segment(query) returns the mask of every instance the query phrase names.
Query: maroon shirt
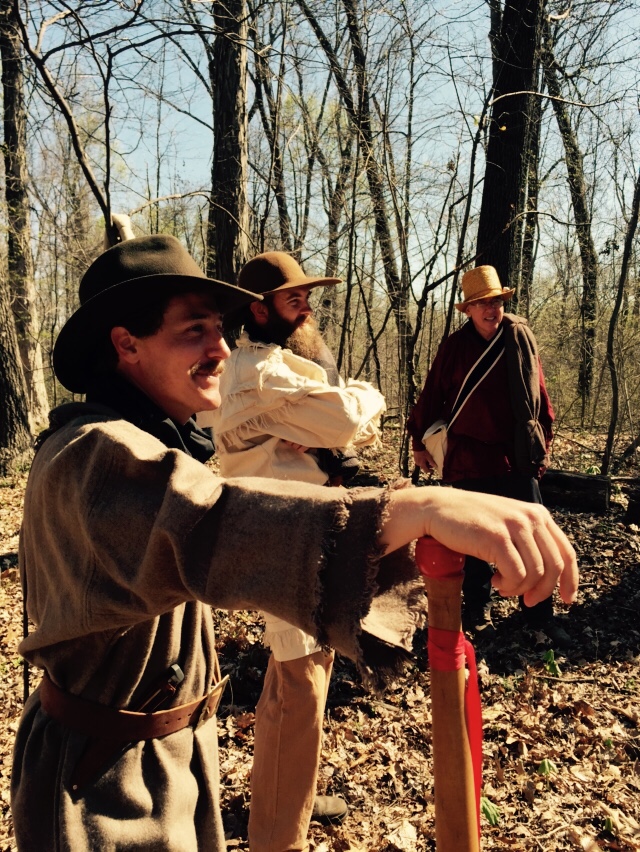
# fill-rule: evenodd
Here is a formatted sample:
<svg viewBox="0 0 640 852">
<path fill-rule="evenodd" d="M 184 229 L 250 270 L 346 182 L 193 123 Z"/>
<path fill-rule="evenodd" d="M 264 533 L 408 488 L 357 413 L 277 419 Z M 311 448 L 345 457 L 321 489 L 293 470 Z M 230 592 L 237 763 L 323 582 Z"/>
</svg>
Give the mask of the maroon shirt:
<svg viewBox="0 0 640 852">
<path fill-rule="evenodd" d="M 443 480 L 449 482 L 468 479 L 509 475 L 514 467 L 513 454 L 514 417 L 510 402 L 506 357 L 504 353 L 499 361 L 471 394 L 448 432 L 448 446 L 444 463 Z M 470 319 L 462 328 L 454 333 L 441 344 L 427 377 L 424 387 L 407 423 L 414 450 L 425 450 L 421 438 L 429 426 L 438 419 L 448 420 L 458 392 L 468 372 L 489 344 L 475 329 Z M 540 364 L 540 421 L 549 445 L 552 435 L 551 427 L 554 417 Z"/>
</svg>

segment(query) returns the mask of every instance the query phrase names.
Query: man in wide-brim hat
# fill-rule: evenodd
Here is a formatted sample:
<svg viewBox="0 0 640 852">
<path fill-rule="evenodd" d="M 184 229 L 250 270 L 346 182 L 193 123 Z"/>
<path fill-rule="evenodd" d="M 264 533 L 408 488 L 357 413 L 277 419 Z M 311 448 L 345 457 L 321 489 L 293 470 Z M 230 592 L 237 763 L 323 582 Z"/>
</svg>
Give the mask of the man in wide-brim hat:
<svg viewBox="0 0 640 852">
<path fill-rule="evenodd" d="M 539 480 L 548 464 L 548 451 L 552 438 L 553 411 L 546 388 L 535 336 L 524 319 L 503 310 L 515 291 L 502 285 L 495 267 L 483 264 L 464 273 L 462 280 L 463 300 L 455 306 L 470 320 L 442 343 L 427 376 L 422 393 L 408 421 L 416 465 L 428 473 L 436 464 L 424 444 L 433 423 L 447 422 L 447 444 L 442 473 L 443 481 L 462 489 L 513 497 L 528 502 L 541 503 Z M 490 565 L 468 558 L 464 586 L 465 626 L 486 638 L 492 635 Z M 546 633 L 556 647 L 567 647 L 571 638 L 554 617 L 550 597 L 534 608 L 523 608 L 525 624 Z M 465 399 L 458 411 L 459 396 Z"/>
<path fill-rule="evenodd" d="M 383 396 L 368 381 L 342 381 L 332 355 L 316 325 L 309 299 L 314 289 L 341 283 L 337 277 L 307 275 L 295 258 L 283 251 L 269 251 L 253 257 L 242 268 L 237 280 L 242 287 L 255 293 L 257 298 L 235 314 L 244 330 L 230 356 L 221 384 L 222 405 L 211 414 L 221 472 L 226 476 L 265 476 L 273 479 L 325 485 L 344 484 L 359 469 L 355 447 L 369 446 L 378 441 L 380 418 L 386 407 Z M 286 621 L 265 613 L 265 642 L 271 650 L 263 691 L 256 710 L 249 835 L 252 852 L 305 849 L 310 819 L 337 823 L 347 815 L 347 804 L 341 796 L 316 796 L 322 740 L 323 719 L 333 657 L 316 639 Z"/>
<path fill-rule="evenodd" d="M 479 536 L 470 529 L 479 509 L 477 498 L 428 501 L 419 490 L 385 494 L 376 490 L 354 495 L 335 489 L 263 480 L 222 480 L 201 463 L 214 449 L 189 415 L 218 405 L 220 368 L 230 354 L 222 336 L 222 314 L 247 298 L 238 288 L 208 279 L 173 237 L 153 236 L 122 243 L 98 258 L 83 277 L 81 305 L 62 331 L 53 359 L 60 379 L 72 392 L 86 392 L 87 401 L 66 404 L 51 412 L 50 427 L 40 438 L 27 485 L 19 551 L 24 595 L 33 630 L 20 646 L 20 653 L 43 672 L 42 682 L 27 700 L 16 736 L 11 788 L 16 843 L 19 850 L 101 849 L 224 850 L 226 845 L 220 811 L 215 713 L 221 690 L 210 607 L 266 609 L 354 658 L 364 672 L 377 672 L 375 629 L 363 643 L 361 621 L 373 603 L 381 549 L 396 549 L 425 532 L 499 558 L 507 591 L 525 586 L 535 598 L 556 582 L 561 567 L 547 558 L 547 573 L 541 582 L 537 566 L 550 541 L 562 560 L 565 597 L 573 597 L 577 583 L 575 559 L 569 544 L 548 516 L 528 514 L 506 500 L 495 528 Z M 416 613 L 404 603 L 395 606 L 383 594 L 374 604 L 391 613 L 399 634 L 385 634 L 385 651 L 409 641 Z M 522 544 L 522 564 L 503 546 L 510 523 L 539 538 L 535 570 L 528 564 L 531 551 Z M 405 602 L 412 585 L 397 588 Z"/>
</svg>

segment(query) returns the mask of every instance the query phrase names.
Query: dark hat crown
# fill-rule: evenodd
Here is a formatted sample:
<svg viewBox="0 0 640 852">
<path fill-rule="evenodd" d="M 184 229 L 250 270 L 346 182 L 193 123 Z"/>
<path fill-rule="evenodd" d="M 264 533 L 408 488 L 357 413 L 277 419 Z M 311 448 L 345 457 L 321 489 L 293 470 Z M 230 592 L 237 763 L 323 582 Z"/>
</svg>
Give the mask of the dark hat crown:
<svg viewBox="0 0 640 852">
<path fill-rule="evenodd" d="M 245 264 L 240 273 L 238 281 L 240 286 L 257 294 L 263 294 L 277 289 L 285 285 L 292 285 L 306 282 L 306 277 L 301 267 L 293 257 L 284 252 L 274 251 L 256 256 Z"/>
<path fill-rule="evenodd" d="M 293 256 L 281 251 L 270 251 L 256 256 L 247 262 L 241 270 L 238 279 L 239 286 L 258 295 L 271 293 L 282 290 L 305 286 L 314 287 L 340 283 L 341 279 L 332 277 L 320 276 L 307 276 L 300 265 Z"/>
<path fill-rule="evenodd" d="M 136 238 L 122 242 L 104 252 L 93 262 L 84 275 L 79 286 L 79 297 L 81 305 L 108 289 L 125 282 L 153 276 L 186 276 L 206 279 L 204 273 L 178 240 L 170 235 L 154 235 Z"/>
<path fill-rule="evenodd" d="M 54 372 L 63 386 L 75 393 L 85 393 L 90 384 L 95 367 L 101 357 L 102 347 L 110 329 L 133 311 L 143 311 L 161 303 L 169 294 L 179 294 L 203 289 L 213 296 L 218 311 L 223 315 L 263 296 L 217 280 L 207 277 L 179 240 L 170 235 L 152 235 L 126 240 L 103 252 L 90 266 L 80 282 L 79 291 L 80 306 L 69 318 L 61 330 L 54 346 L 53 361 Z"/>
</svg>

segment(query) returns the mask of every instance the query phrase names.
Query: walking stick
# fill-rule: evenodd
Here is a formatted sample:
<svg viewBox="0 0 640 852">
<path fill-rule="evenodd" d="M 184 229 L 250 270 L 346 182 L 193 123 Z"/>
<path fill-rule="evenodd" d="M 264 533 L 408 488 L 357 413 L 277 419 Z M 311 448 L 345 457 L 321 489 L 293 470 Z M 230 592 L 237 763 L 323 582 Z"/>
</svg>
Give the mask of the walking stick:
<svg viewBox="0 0 640 852">
<path fill-rule="evenodd" d="M 446 548 L 433 539 L 425 537 L 419 540 L 416 547 L 416 562 L 424 578 L 428 600 L 428 647 L 431 684 L 433 746 L 437 852 L 479 852 L 479 806 L 482 753 L 482 726 L 480 702 L 473 649 L 461 631 L 461 597 L 464 557 Z M 469 678 L 466 680 L 465 659 L 469 667 Z"/>
</svg>

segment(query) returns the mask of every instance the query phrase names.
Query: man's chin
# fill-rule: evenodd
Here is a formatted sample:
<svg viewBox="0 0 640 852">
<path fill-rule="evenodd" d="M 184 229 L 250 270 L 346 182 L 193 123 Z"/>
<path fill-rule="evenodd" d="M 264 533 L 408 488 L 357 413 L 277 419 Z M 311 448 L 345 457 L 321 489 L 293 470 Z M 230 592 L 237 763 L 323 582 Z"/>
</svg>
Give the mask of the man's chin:
<svg viewBox="0 0 640 852">
<path fill-rule="evenodd" d="M 210 375 L 208 376 L 196 376 L 195 380 L 198 396 L 201 402 L 201 406 L 199 410 L 213 410 L 219 407 L 221 403 L 220 386 L 220 380 L 219 375 Z"/>
<path fill-rule="evenodd" d="M 219 408 L 221 404 L 221 396 L 219 392 L 203 394 L 200 395 L 200 403 L 197 411 L 213 411 Z"/>
</svg>

